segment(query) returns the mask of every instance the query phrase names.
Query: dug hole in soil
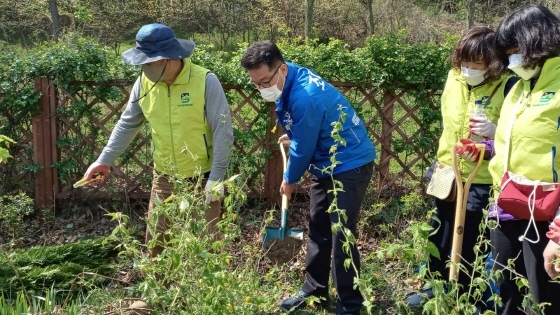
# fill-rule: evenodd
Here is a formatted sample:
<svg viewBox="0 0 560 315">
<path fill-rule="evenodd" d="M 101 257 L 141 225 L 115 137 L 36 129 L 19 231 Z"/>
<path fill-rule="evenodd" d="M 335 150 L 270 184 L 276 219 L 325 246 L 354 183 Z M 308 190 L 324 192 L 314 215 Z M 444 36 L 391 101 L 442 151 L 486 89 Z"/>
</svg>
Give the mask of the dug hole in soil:
<svg viewBox="0 0 560 315">
<path fill-rule="evenodd" d="M 293 237 L 287 236 L 283 240 L 277 239 L 269 240 L 267 245 L 268 249 L 265 256 L 271 260 L 271 262 L 278 266 L 286 263 L 292 260 L 299 253 L 302 248 L 303 244 L 303 240 Z"/>
</svg>

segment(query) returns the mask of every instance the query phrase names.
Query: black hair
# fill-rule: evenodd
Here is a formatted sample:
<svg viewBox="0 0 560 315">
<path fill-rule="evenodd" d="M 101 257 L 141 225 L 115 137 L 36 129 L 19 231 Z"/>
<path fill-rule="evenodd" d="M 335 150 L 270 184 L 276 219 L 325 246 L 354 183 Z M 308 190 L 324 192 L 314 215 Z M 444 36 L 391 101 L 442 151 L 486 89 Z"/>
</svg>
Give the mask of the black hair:
<svg viewBox="0 0 560 315">
<path fill-rule="evenodd" d="M 547 59 L 560 55 L 560 19 L 555 15 L 545 6 L 538 4 L 531 4 L 520 7 L 502 20 L 496 31 L 496 48 L 498 57 L 498 61 L 493 67 L 497 68 L 499 72 L 505 71 L 509 63 L 507 51 L 510 49 L 519 48 L 518 54 L 522 54 L 522 64 L 524 68 L 533 68 L 536 66 L 542 66 Z"/>
<path fill-rule="evenodd" d="M 247 49 L 242 57 L 241 62 L 241 66 L 246 70 L 250 70 L 259 68 L 265 63 L 271 71 L 273 69 L 285 62 L 280 51 L 276 44 L 270 41 L 260 41 L 254 43 Z"/>
<path fill-rule="evenodd" d="M 464 35 L 460 39 L 457 43 L 450 57 L 450 61 L 454 68 L 460 69 L 464 62 L 482 62 L 487 67 L 496 60 L 495 47 L 495 33 L 491 28 L 483 26 L 476 26 L 472 28 Z M 497 78 L 490 71 L 485 76 L 485 81 L 489 82 Z"/>
</svg>

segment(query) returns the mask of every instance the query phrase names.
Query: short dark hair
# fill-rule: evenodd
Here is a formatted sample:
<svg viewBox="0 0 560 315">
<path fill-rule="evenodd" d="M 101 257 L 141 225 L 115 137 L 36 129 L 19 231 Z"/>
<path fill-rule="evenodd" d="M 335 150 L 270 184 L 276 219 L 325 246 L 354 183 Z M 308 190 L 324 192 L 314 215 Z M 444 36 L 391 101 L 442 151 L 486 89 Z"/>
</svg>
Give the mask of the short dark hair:
<svg viewBox="0 0 560 315">
<path fill-rule="evenodd" d="M 242 67 L 246 70 L 250 70 L 260 68 L 263 64 L 267 65 L 269 69 L 274 69 L 280 64 L 284 63 L 284 60 L 280 51 L 276 44 L 270 41 L 259 41 L 251 45 L 245 52 L 242 57 L 241 62 Z"/>
<path fill-rule="evenodd" d="M 450 57 L 450 61 L 455 69 L 460 69 L 463 62 L 483 62 L 486 68 L 496 59 L 495 48 L 495 32 L 488 27 L 482 26 L 476 26 L 472 28 L 464 35 L 460 39 L 457 43 Z M 491 81 L 496 78 L 487 71 L 488 76 L 485 78 L 487 82 Z"/>
<path fill-rule="evenodd" d="M 555 15 L 545 6 L 538 4 L 529 4 L 521 7 L 513 12 L 501 21 L 496 32 L 496 46 L 499 62 L 498 66 L 503 72 L 509 63 L 506 51 L 513 48 L 518 48 L 523 57 L 522 64 L 524 68 L 532 68 L 535 66 L 542 66 L 547 59 L 560 55 L 560 19 Z"/>
</svg>

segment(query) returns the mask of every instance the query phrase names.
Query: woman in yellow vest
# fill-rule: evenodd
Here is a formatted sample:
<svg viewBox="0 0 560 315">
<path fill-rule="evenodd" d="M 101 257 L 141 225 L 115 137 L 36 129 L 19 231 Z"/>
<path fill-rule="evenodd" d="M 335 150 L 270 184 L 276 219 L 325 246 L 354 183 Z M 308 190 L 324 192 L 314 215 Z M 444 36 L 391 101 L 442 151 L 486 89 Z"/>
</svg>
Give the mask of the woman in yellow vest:
<svg viewBox="0 0 560 315">
<path fill-rule="evenodd" d="M 467 144 L 457 152 L 461 158 L 459 164 L 464 182 L 473 170 L 478 157 L 478 151 L 474 143 L 485 143 L 488 149 L 485 160 L 491 156 L 491 144 L 496 126 L 492 121 L 495 121 L 505 95 L 506 86 L 511 86 L 513 81 L 508 82 L 509 76 L 495 77 L 486 70 L 495 57 L 494 50 L 495 32 L 487 27 L 474 27 L 458 41 L 450 58 L 453 67 L 449 72 L 441 100 L 441 110 L 443 122 L 443 131 L 439 141 L 437 156 L 438 162 L 447 165 L 452 164 L 452 145 L 460 141 Z M 483 211 L 488 205 L 492 179 L 488 169 L 488 162 L 484 161 L 469 191 L 464 231 L 462 258 L 467 261 L 462 264 L 469 273 L 460 272 L 458 281 L 464 291 L 468 290 L 472 269 L 470 265 L 475 259 L 475 245 L 480 234 L 479 226 L 483 218 Z M 436 232 L 428 238 L 439 249 L 440 259 L 431 255 L 428 266 L 431 276 L 446 279 L 450 273 L 446 265 L 451 251 L 455 213 L 455 201 L 448 201 L 435 198 L 436 214 L 430 223 Z M 408 296 L 406 302 L 411 307 L 420 307 L 424 298 L 434 297 L 431 289 L 425 288 Z"/>
<path fill-rule="evenodd" d="M 556 156 L 556 148 L 560 148 L 560 56 L 560 19 L 543 5 L 527 5 L 518 9 L 505 18 L 498 26 L 496 47 L 500 62 L 493 66 L 499 72 L 508 68 L 522 78 L 512 89 L 504 101 L 497 127 L 495 138 L 495 157 L 491 160 L 489 168 L 496 187 L 500 187 L 505 170 L 532 180 L 547 182 L 558 182 L 557 170 L 560 169 L 560 158 Z M 556 258 L 559 245 L 545 236 L 550 226 L 548 221 L 533 221 L 515 217 L 510 213 L 520 209 L 502 209 L 496 206 L 498 226 L 490 232 L 496 267 L 508 265 L 508 260 L 514 260 L 516 274 L 527 277 L 534 304 L 549 303 L 543 314 L 560 315 L 560 283 L 551 282 L 547 271 L 553 276 L 557 275 L 551 263 L 551 258 Z M 497 282 L 504 307 L 503 315 L 525 314 L 522 308 L 523 294 L 527 294 L 526 287 L 520 290 L 513 279 L 516 275 L 508 268 L 502 268 L 502 275 Z"/>
</svg>

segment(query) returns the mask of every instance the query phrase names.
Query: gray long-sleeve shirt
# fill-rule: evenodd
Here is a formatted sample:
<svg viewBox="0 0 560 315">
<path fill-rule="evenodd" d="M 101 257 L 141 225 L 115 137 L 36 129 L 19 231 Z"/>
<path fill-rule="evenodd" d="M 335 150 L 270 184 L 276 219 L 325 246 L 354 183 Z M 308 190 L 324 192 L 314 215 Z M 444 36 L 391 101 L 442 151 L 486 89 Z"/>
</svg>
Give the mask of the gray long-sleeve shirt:
<svg viewBox="0 0 560 315">
<path fill-rule="evenodd" d="M 206 76 L 206 85 L 205 98 L 207 113 L 207 118 L 212 131 L 213 141 L 213 157 L 211 171 L 209 176 L 209 180 L 215 180 L 223 179 L 230 160 L 230 155 L 233 143 L 233 132 L 230 111 L 228 105 L 222 86 L 215 74 L 209 72 Z M 138 101 L 132 102 L 130 100 L 138 100 L 141 96 L 140 76 L 136 81 L 132 89 L 127 107 L 121 116 L 114 129 L 107 144 L 98 158 L 96 162 L 109 166 L 113 164 L 116 159 L 126 148 L 132 141 L 146 120 Z"/>
</svg>

